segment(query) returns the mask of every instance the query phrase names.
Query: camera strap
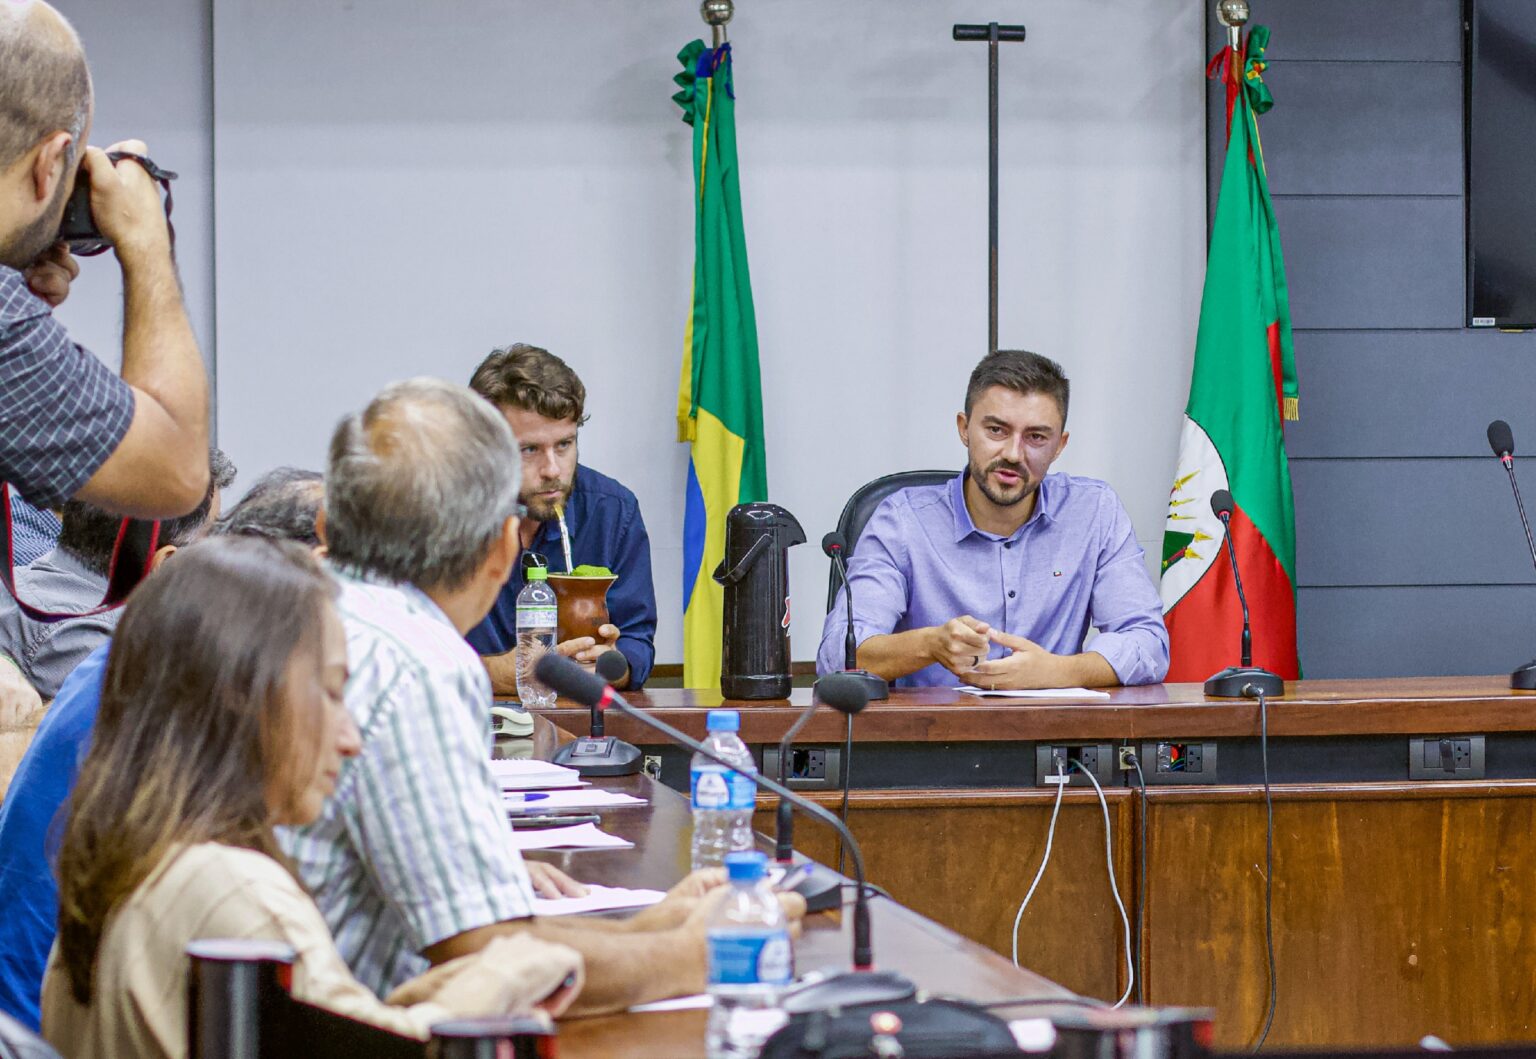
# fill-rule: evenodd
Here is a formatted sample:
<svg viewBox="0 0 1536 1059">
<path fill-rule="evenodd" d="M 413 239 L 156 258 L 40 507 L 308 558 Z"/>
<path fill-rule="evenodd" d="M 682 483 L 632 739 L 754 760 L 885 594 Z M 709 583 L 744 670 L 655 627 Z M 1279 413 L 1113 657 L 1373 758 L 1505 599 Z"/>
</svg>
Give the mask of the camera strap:
<svg viewBox="0 0 1536 1059">
<path fill-rule="evenodd" d="M 150 562 L 158 546 L 160 525 L 158 521 L 122 519 L 109 565 L 106 591 L 100 604 L 86 611 L 75 613 L 56 613 L 34 607 L 22 600 L 16 589 L 12 513 L 9 487 L 0 481 L 0 511 L 3 517 L 4 562 L 0 567 L 0 579 L 22 612 L 35 621 L 49 623 L 99 614 L 121 606 L 135 587 L 149 572 Z"/>
</svg>

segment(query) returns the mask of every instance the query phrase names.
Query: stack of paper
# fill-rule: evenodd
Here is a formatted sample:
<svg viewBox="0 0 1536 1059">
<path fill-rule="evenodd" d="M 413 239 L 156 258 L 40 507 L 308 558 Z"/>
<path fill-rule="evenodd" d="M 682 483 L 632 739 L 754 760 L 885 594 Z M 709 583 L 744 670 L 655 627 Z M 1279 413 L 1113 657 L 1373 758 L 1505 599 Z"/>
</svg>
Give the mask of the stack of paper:
<svg viewBox="0 0 1536 1059">
<path fill-rule="evenodd" d="M 572 809 L 600 809 L 644 805 L 647 800 L 624 793 L 590 789 L 554 790 L 537 799 L 525 799 L 512 792 L 504 792 L 504 805 L 510 813 L 547 813 L 552 811 Z"/>
<path fill-rule="evenodd" d="M 980 697 L 1088 699 L 1107 699 L 1111 696 L 1106 692 L 1084 688 L 1026 689 L 1005 690 L 1001 689 L 984 689 L 972 686 L 961 686 L 958 691 Z"/>
<path fill-rule="evenodd" d="M 534 897 L 534 913 L 540 916 L 554 916 L 632 908 L 646 907 L 661 901 L 666 895 L 662 891 L 646 889 L 629 889 L 588 884 L 589 892 L 586 897 L 550 899 Z"/>
<path fill-rule="evenodd" d="M 538 790 L 575 787 L 584 785 L 577 770 L 543 761 L 527 759 L 491 759 L 491 767 L 503 790 Z"/>
<path fill-rule="evenodd" d="M 513 845 L 521 851 L 561 848 L 594 849 L 609 848 L 633 848 L 633 843 L 620 837 L 608 834 L 590 822 L 572 826 L 517 830 L 514 825 Z"/>
</svg>

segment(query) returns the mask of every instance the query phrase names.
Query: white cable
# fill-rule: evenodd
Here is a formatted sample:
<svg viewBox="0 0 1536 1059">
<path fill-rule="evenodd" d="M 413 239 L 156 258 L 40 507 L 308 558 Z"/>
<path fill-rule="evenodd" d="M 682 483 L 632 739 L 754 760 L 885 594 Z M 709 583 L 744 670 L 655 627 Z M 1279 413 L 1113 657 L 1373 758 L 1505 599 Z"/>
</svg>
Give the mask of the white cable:
<svg viewBox="0 0 1536 1059">
<path fill-rule="evenodd" d="M 1067 777 L 1062 771 L 1060 762 L 1057 762 L 1057 793 L 1049 825 L 1044 853 L 1035 877 L 1020 906 L 1013 926 L 1012 941 L 1012 958 L 1015 968 L 1019 967 L 1018 948 L 1018 933 L 1023 914 L 1034 894 L 1043 876 L 1050 858 L 1055 828 L 1067 781 Z"/>
<path fill-rule="evenodd" d="M 1124 1005 L 1131 995 L 1134 987 L 1135 971 L 1132 953 L 1130 920 L 1118 891 L 1113 862 L 1110 816 L 1105 795 L 1097 779 L 1091 770 L 1074 761 L 1072 765 L 1076 767 L 1089 779 L 1096 791 L 1102 809 L 1105 829 L 1106 860 L 1112 895 L 1123 922 L 1128 980 L 1124 994 L 1112 1007 L 1117 1009 Z"/>
</svg>

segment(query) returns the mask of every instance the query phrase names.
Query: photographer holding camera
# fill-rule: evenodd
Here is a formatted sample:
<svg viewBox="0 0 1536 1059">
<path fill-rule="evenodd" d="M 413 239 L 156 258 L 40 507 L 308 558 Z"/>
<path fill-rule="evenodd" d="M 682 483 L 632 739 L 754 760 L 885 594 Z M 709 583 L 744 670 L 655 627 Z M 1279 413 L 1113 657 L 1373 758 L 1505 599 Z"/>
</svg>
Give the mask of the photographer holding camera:
<svg viewBox="0 0 1536 1059">
<path fill-rule="evenodd" d="M 43 0 L 0 2 L 0 481 L 8 481 L 37 506 L 54 507 L 73 497 L 116 513 L 141 518 L 174 517 L 194 509 L 208 486 L 208 392 L 203 362 L 184 308 L 172 254 L 168 221 L 156 183 L 140 163 L 128 157 L 114 163 L 97 147 L 84 147 L 93 115 L 92 85 L 81 42 L 66 21 Z M 72 341 L 50 311 L 64 299 L 79 269 L 57 233 L 77 176 L 90 182 L 90 212 L 100 233 L 114 248 L 123 275 L 124 313 L 121 378 Z M 145 144 L 129 140 L 111 149 L 143 156 Z"/>
</svg>

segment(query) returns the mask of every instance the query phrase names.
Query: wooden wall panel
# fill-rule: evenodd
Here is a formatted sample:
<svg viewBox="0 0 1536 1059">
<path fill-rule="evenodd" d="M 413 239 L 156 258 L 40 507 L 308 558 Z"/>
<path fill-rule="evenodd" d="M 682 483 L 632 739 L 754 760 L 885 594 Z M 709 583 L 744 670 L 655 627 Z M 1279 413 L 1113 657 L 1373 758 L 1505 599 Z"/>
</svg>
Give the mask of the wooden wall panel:
<svg viewBox="0 0 1536 1059">
<path fill-rule="evenodd" d="M 1044 851 L 1054 791 L 1026 790 L 1001 792 L 907 791 L 853 792 L 848 822 L 863 849 L 870 880 L 888 891 L 899 902 L 1004 955 L 1011 955 L 1012 923 Z M 1117 998 L 1125 985 L 1124 931 L 1108 885 L 1102 810 L 1092 790 L 1071 789 L 1064 798 L 1048 870 L 1020 925 L 1020 963 L 1075 991 L 1097 997 Z M 1117 883 L 1128 912 L 1132 907 L 1132 819 L 1127 791 L 1108 791 Z M 796 820 L 796 848 L 816 860 L 837 865 L 836 838 L 827 828 L 802 818 Z M 773 810 L 760 808 L 754 822 L 758 831 L 773 834 Z M 823 801 L 836 812 L 834 798 Z"/>
<path fill-rule="evenodd" d="M 1531 784 L 1459 784 L 1442 786 L 1279 789 L 1275 792 L 1276 839 L 1274 905 L 1279 1002 L 1270 1045 L 1410 1045 L 1430 1033 L 1456 1044 L 1530 1039 L 1536 986 L 1536 810 Z M 1151 792 L 1147 944 L 1149 998 L 1157 1004 L 1192 1003 L 1217 1008 L 1217 1043 L 1231 1048 L 1252 1044 L 1263 1020 L 1267 993 L 1263 928 L 1264 807 L 1261 790 L 1155 791 Z"/>
</svg>

